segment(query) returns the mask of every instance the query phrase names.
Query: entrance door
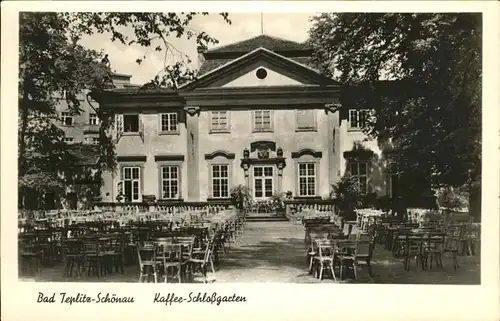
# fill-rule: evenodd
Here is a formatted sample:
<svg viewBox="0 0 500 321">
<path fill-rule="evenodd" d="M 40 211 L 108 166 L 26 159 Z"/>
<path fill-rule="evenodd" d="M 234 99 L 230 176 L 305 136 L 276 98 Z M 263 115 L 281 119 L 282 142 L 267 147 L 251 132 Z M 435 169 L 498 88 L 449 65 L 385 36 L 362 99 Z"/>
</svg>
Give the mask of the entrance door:
<svg viewBox="0 0 500 321">
<path fill-rule="evenodd" d="M 264 199 L 272 196 L 274 189 L 274 183 L 273 166 L 256 166 L 253 168 L 254 186 L 254 199 Z"/>
</svg>

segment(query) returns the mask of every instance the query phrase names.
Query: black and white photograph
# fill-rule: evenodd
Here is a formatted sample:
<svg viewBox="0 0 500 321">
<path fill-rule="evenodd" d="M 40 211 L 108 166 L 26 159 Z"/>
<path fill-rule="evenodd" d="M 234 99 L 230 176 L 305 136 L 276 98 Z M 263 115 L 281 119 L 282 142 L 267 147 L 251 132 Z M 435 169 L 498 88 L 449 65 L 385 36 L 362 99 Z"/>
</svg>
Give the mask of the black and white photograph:
<svg viewBox="0 0 500 321">
<path fill-rule="evenodd" d="M 479 285 L 481 281 L 481 217 L 495 214 L 481 204 L 482 146 L 482 13 L 313 12 L 309 13 L 155 12 L 24 12 L 19 12 L 18 146 L 18 277 L 20 281 L 50 282 L 184 283 L 251 283 L 432 284 Z"/>
</svg>

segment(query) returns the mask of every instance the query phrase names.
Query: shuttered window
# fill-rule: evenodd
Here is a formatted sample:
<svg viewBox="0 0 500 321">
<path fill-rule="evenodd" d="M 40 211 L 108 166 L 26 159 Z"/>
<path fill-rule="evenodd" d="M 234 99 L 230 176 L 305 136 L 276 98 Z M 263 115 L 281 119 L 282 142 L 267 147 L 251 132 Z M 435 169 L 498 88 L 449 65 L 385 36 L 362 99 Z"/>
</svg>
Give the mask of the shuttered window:
<svg viewBox="0 0 500 321">
<path fill-rule="evenodd" d="M 272 131 L 272 114 L 271 110 L 257 110 L 253 112 L 254 130 L 255 131 Z"/>
<path fill-rule="evenodd" d="M 229 130 L 229 112 L 227 111 L 212 111 L 211 114 L 211 131 L 218 132 L 224 132 Z"/>
<path fill-rule="evenodd" d="M 301 109 L 303 110 L 297 110 L 296 113 L 296 129 L 299 130 L 315 130 L 316 128 L 316 115 L 315 110 L 307 110 Z"/>
</svg>

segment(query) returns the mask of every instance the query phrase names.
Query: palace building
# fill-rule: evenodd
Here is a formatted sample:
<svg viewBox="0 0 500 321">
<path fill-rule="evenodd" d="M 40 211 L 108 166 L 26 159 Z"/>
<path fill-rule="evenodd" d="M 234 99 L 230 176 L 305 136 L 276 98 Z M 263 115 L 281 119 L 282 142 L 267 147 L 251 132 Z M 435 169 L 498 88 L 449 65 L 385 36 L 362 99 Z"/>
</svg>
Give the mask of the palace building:
<svg viewBox="0 0 500 321">
<path fill-rule="evenodd" d="M 367 113 L 363 110 L 350 109 L 339 102 L 342 85 L 322 75 L 309 64 L 311 50 L 306 45 L 265 35 L 209 50 L 198 48 L 199 73 L 195 81 L 185 84 L 177 90 L 163 89 L 143 89 L 127 86 L 106 91 L 99 100 L 100 108 L 111 109 L 116 116 L 114 133 L 118 165 L 118 171 L 105 174 L 101 196 L 102 202 L 143 202 L 146 198 L 160 201 L 212 201 L 229 199 L 231 188 L 241 184 L 249 187 L 255 199 L 266 199 L 277 193 L 291 193 L 293 198 L 328 198 L 332 187 L 348 169 L 354 175 L 363 191 L 381 196 L 391 194 L 391 174 L 380 159 L 380 150 L 376 141 L 366 140 L 367 136 L 361 130 Z"/>
</svg>

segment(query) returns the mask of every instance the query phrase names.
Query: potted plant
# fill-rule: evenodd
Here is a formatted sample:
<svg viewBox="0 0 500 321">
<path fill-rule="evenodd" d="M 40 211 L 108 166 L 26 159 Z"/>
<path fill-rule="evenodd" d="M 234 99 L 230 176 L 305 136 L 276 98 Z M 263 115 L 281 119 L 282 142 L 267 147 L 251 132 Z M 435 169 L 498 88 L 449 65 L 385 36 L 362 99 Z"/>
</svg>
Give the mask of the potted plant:
<svg viewBox="0 0 500 321">
<path fill-rule="evenodd" d="M 246 186 L 240 184 L 236 186 L 231 189 L 231 199 L 233 204 L 237 209 L 242 210 L 247 207 L 251 200 L 251 194 L 250 189 Z"/>
<path fill-rule="evenodd" d="M 275 214 L 283 213 L 284 211 L 284 194 L 275 192 L 271 198 L 272 206 L 273 210 L 277 213 Z"/>
</svg>

